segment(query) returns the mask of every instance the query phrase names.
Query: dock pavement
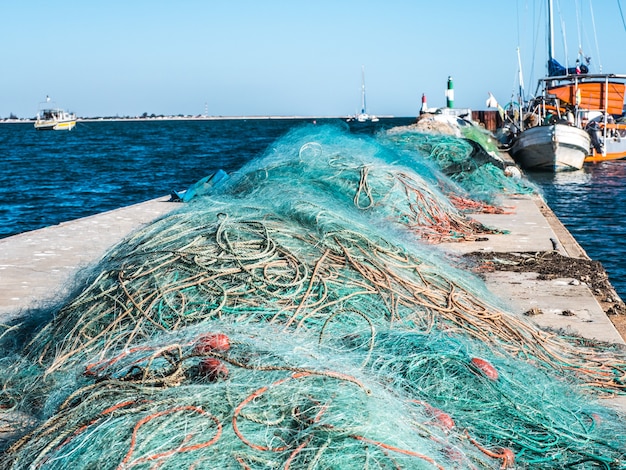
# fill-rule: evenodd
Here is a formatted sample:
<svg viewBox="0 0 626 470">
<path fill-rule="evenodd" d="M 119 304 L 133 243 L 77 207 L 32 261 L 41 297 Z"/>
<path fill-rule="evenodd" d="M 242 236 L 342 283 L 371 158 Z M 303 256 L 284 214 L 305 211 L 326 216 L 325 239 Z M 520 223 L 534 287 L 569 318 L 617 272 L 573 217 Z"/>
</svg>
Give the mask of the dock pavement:
<svg viewBox="0 0 626 470">
<path fill-rule="evenodd" d="M 39 307 L 66 295 L 77 272 L 94 264 L 111 248 L 132 232 L 179 207 L 178 203 L 168 202 L 168 196 L 44 228 L 0 239 L 0 323 L 6 323 L 19 316 L 21 311 Z"/>
<path fill-rule="evenodd" d="M 158 218 L 180 207 L 180 203 L 168 202 L 168 196 L 84 218 L 13 236 L 0 240 L 0 323 L 7 324 L 30 309 L 43 306 L 67 294 L 73 278 L 81 270 L 97 263 L 106 252 L 129 234 Z M 542 314 L 531 317 L 540 326 L 567 331 L 590 339 L 622 344 L 626 343 L 586 284 L 566 278 L 540 280 L 536 273 L 501 271 L 484 273 L 486 287 L 506 305 L 511 313 L 521 315 L 533 308 L 541 309 Z M 544 252 L 556 249 L 563 255 L 575 258 L 586 257 L 585 252 L 538 195 L 520 195 L 507 197 L 501 204 L 509 209 L 503 214 L 472 214 L 471 217 L 485 225 L 503 232 L 482 237 L 478 240 L 446 243 L 440 245 L 444 251 L 460 255 L 474 252 L 507 253 Z M 610 405 L 626 411 L 626 396 L 608 399 Z"/>
</svg>

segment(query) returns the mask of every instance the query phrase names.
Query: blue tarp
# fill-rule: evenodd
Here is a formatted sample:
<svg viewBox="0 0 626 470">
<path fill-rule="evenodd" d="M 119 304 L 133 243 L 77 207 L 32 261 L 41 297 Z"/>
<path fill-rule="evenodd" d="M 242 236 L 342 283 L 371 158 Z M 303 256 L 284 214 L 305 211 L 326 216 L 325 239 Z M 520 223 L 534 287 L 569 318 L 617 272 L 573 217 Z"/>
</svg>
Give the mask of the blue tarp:
<svg viewBox="0 0 626 470">
<path fill-rule="evenodd" d="M 189 187 L 187 190 L 181 193 L 172 190 L 170 201 L 179 202 L 189 202 L 194 196 L 201 196 L 208 193 L 213 188 L 217 186 L 228 178 L 228 174 L 224 171 L 220 169 L 214 173 L 203 178 Z"/>
<path fill-rule="evenodd" d="M 584 64 L 579 66 L 579 71 L 574 67 L 567 68 L 563 66 L 557 61 L 554 59 L 549 59 L 548 64 L 548 76 L 562 76 L 570 74 L 584 74 L 588 72 L 588 67 Z"/>
</svg>

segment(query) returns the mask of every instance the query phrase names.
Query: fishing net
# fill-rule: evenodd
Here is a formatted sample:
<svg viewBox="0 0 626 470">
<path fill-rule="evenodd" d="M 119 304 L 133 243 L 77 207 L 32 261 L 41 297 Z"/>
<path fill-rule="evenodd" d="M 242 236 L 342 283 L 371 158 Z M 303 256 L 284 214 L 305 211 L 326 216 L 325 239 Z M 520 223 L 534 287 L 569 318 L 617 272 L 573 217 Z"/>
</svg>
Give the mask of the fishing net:
<svg viewBox="0 0 626 470">
<path fill-rule="evenodd" d="M 129 236 L 100 261 L 77 294 L 63 303 L 20 353 L 4 356 L 0 402 L 6 412 L 27 413 L 33 420 L 3 453 L 0 464 L 10 469 L 125 468 L 460 468 L 539 467 L 622 468 L 626 436 L 623 417 L 598 402 L 596 395 L 623 392 L 626 353 L 616 345 L 592 345 L 539 329 L 529 322 L 508 313 L 487 292 L 483 284 L 434 247 L 432 241 L 472 236 L 484 227 L 469 222 L 439 188 L 428 184 L 429 178 L 446 179 L 427 164 L 406 166 L 408 150 L 397 151 L 375 139 L 355 138 L 333 127 L 295 130 L 211 192 Z M 434 228 L 444 217 L 452 221 L 442 231 Z"/>
<path fill-rule="evenodd" d="M 445 176 L 416 149 L 399 152 L 397 148 L 389 148 L 383 139 L 374 140 L 365 138 L 356 140 L 337 128 L 329 126 L 321 129 L 311 126 L 293 131 L 274 145 L 262 159 L 253 162 L 242 170 L 242 176 L 233 178 L 230 182 L 231 194 L 256 200 L 255 191 L 265 199 L 275 200 L 267 191 L 293 191 L 298 199 L 306 192 L 332 198 L 332 207 L 338 204 L 353 206 L 371 215 L 372 222 L 397 224 L 416 233 L 423 242 L 434 243 L 475 239 L 479 235 L 495 231 L 467 217 L 467 212 L 503 212 L 504 209 L 470 197 L 469 193 Z M 294 185 L 294 177 L 299 177 L 298 185 Z M 290 207 L 284 207 L 284 211 L 290 215 Z M 278 201 L 285 199 L 279 196 Z"/>
<path fill-rule="evenodd" d="M 475 354 L 487 352 L 478 343 L 435 332 L 427 334 L 385 329 L 373 337 L 368 329 L 356 328 L 330 341 L 295 332 L 287 335 L 281 329 L 257 323 L 206 322 L 201 326 L 182 328 L 155 341 L 143 343 L 101 360 L 88 363 L 83 372 L 94 378 L 68 396 L 49 419 L 8 450 L 4 463 L 16 468 L 397 468 L 495 468 L 513 463 L 561 468 L 564 463 L 593 462 L 607 466 L 620 461 L 623 446 L 623 429 L 615 414 L 572 392 L 559 381 L 539 373 L 537 369 L 504 357 L 494 361 L 498 376 L 482 373 Z"/>
<path fill-rule="evenodd" d="M 536 192 L 537 188 L 528 180 L 510 176 L 504 171 L 506 164 L 497 153 L 497 148 L 492 138 L 487 135 L 485 130 L 477 126 L 463 126 L 459 132 L 460 136 L 439 133 L 425 132 L 422 128 L 413 126 L 392 128 L 380 136 L 381 142 L 392 147 L 397 151 L 408 150 L 408 157 L 425 158 L 432 163 L 472 199 L 488 202 L 496 202 L 500 195 L 527 194 Z"/>
</svg>

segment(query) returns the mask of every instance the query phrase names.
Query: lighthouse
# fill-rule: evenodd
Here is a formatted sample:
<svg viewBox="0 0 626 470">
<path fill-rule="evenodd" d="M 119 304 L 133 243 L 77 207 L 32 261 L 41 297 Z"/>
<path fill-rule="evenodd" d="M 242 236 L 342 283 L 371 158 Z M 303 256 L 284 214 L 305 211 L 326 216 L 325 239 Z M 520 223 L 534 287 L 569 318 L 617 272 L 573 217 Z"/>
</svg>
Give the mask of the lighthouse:
<svg viewBox="0 0 626 470">
<path fill-rule="evenodd" d="M 454 90 L 453 81 L 451 76 L 448 76 L 446 95 L 446 107 L 449 108 L 453 108 L 454 106 Z"/>
<path fill-rule="evenodd" d="M 428 109 L 426 95 L 424 94 L 422 94 L 422 102 L 420 112 L 420 114 L 423 114 L 428 112 Z"/>
</svg>

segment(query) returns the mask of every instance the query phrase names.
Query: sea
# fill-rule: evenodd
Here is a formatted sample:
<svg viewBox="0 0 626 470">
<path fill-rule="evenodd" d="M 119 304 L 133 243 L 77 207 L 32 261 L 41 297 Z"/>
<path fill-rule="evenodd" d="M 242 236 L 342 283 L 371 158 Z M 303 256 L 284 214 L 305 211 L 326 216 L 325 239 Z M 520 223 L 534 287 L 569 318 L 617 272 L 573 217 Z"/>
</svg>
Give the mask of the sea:
<svg viewBox="0 0 626 470">
<path fill-rule="evenodd" d="M 415 121 L 414 117 L 400 118 L 382 118 L 377 122 L 356 126 L 337 119 L 286 119 L 278 118 L 246 119 L 167 119 L 79 121 L 75 129 L 68 132 L 37 132 L 31 123 L 0 123 L 0 239 L 6 237 L 169 195 L 174 191 L 182 191 L 200 179 L 218 170 L 233 172 L 249 161 L 262 155 L 274 141 L 295 127 L 314 122 L 345 125 L 349 132 L 366 135 L 388 128 L 409 124 Z M 626 160 L 587 165 L 582 171 L 553 174 L 527 174 L 552 209 L 592 259 L 600 261 L 608 273 L 611 282 L 622 299 L 626 299 L 626 189 Z"/>
</svg>

